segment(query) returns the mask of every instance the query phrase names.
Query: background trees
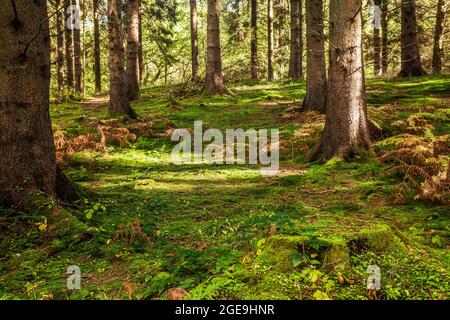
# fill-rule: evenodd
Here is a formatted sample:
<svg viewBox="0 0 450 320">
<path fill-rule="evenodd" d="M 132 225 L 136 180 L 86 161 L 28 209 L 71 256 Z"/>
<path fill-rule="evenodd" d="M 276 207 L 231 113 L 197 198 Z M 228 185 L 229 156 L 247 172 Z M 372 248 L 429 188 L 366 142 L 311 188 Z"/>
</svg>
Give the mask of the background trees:
<svg viewBox="0 0 450 320">
<path fill-rule="evenodd" d="M 237 81 L 257 77 L 261 79 L 301 79 L 302 69 L 307 66 L 307 50 L 303 61 L 302 39 L 307 37 L 307 22 L 302 17 L 307 15 L 306 1 L 294 0 L 266 0 L 262 1 L 244 0 L 222 0 L 218 8 L 222 20 L 219 26 L 221 45 L 222 72 L 224 81 Z M 137 49 L 131 50 L 135 41 L 128 36 L 129 27 L 124 26 L 124 44 L 126 64 L 131 61 L 127 57 L 137 51 L 139 85 L 185 83 L 193 76 L 202 82 L 206 77 L 207 27 L 207 1 L 149 0 L 139 4 L 138 16 Z M 65 87 L 75 92 L 81 88 L 81 94 L 101 93 L 102 84 L 104 90 L 109 88 L 107 14 L 106 1 L 94 0 L 55 0 L 51 2 L 51 13 L 56 12 L 59 1 L 64 7 L 59 13 L 65 17 L 52 15 L 49 19 L 52 35 L 62 34 L 57 29 L 62 30 L 63 36 L 52 42 L 52 57 L 53 67 L 52 88 L 58 86 L 57 71 L 58 51 L 64 46 L 64 63 L 60 64 L 60 91 Z M 401 20 L 403 6 L 384 0 L 377 0 L 372 2 L 364 2 L 362 7 L 363 21 L 364 62 L 369 75 L 394 77 L 400 73 L 402 65 L 410 65 L 412 60 L 406 56 L 402 58 L 402 47 L 409 48 L 405 41 L 415 42 L 408 38 L 409 31 L 405 31 L 401 45 L 401 29 L 410 30 L 411 19 Z M 416 40 L 422 68 L 430 73 L 439 69 L 439 58 L 443 61 L 441 73 L 449 70 L 447 53 L 450 48 L 446 23 L 448 7 L 444 1 L 416 0 L 414 5 L 417 16 Z M 65 9 L 74 3 L 85 9 L 80 13 L 84 22 L 78 30 L 65 28 L 65 23 L 72 14 Z M 381 13 L 381 30 L 370 28 L 373 19 L 369 4 L 379 5 Z M 323 28 L 327 39 L 329 1 L 324 1 L 323 6 Z M 128 1 L 123 0 L 121 10 L 123 17 L 127 16 Z M 191 35 L 185 32 L 187 28 L 196 26 Z M 328 42 L 324 41 L 324 49 L 328 51 Z M 411 54 L 411 50 L 404 49 L 403 54 Z M 65 84 L 61 87 L 61 75 Z M 413 2 L 403 1 L 406 6 Z M 58 40 L 63 42 L 63 46 L 57 44 Z M 196 20 L 195 24 L 191 23 L 191 18 Z M 77 40 L 79 31 L 81 41 Z"/>
</svg>

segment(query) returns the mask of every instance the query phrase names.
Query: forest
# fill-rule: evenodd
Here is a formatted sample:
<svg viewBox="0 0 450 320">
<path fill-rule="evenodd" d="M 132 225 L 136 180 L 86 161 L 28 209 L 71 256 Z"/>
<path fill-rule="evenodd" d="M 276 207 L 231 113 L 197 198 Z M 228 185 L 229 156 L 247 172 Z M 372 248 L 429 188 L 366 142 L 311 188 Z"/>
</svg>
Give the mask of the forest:
<svg viewBox="0 0 450 320">
<path fill-rule="evenodd" d="M 0 300 L 450 300 L 450 0 L 0 0 L 0 275 Z"/>
</svg>

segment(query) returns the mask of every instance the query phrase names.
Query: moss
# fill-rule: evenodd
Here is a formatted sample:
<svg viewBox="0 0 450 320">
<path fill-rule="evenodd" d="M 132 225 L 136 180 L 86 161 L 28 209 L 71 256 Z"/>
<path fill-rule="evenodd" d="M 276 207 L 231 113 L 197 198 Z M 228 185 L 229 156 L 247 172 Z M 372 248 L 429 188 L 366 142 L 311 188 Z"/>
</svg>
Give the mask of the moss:
<svg viewBox="0 0 450 320">
<path fill-rule="evenodd" d="M 345 245 L 334 245 L 329 249 L 325 253 L 323 264 L 324 268 L 329 272 L 333 272 L 338 273 L 336 272 L 347 273 L 351 269 L 350 262 L 350 252 L 349 248 Z"/>
<path fill-rule="evenodd" d="M 292 259 L 294 254 L 300 251 L 301 247 L 307 243 L 308 238 L 303 236 L 273 236 L 268 239 L 262 250 L 261 254 L 257 257 L 255 265 L 256 269 L 265 269 L 269 268 L 278 272 L 287 272 L 292 271 L 293 267 Z"/>
<path fill-rule="evenodd" d="M 377 224 L 369 228 L 363 228 L 359 233 L 356 240 L 363 241 L 371 251 L 377 253 L 389 251 L 390 252 L 405 252 L 405 247 L 402 241 L 397 237 L 393 231 L 390 226 L 383 224 Z"/>
</svg>

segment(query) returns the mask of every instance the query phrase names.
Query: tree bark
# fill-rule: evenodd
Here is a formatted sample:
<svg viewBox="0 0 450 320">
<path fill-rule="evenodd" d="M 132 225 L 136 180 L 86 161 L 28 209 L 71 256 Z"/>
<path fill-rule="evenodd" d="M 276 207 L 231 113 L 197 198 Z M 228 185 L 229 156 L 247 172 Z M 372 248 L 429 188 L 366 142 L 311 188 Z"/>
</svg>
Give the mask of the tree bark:
<svg viewBox="0 0 450 320">
<path fill-rule="evenodd" d="M 251 78 L 254 80 L 258 79 L 258 21 L 257 4 L 257 0 L 251 0 Z"/>
<path fill-rule="evenodd" d="M 95 87 L 95 94 L 101 94 L 101 67 L 100 44 L 100 40 L 99 17 L 99 0 L 93 0 L 93 13 L 94 35 L 94 65 Z"/>
<path fill-rule="evenodd" d="M 205 91 L 209 94 L 220 94 L 224 92 L 225 88 L 223 83 L 221 54 L 220 35 L 220 0 L 208 0 L 207 4 L 208 8 L 207 19 L 207 55 L 206 68 Z"/>
<path fill-rule="evenodd" d="M 315 160 L 322 156 L 327 160 L 333 157 L 343 158 L 347 160 L 353 159 L 361 148 L 366 149 L 370 148 L 370 141 L 368 129 L 365 90 L 365 83 L 362 47 L 362 0 L 341 0 L 330 2 L 330 43 L 332 44 L 329 69 L 329 75 L 326 122 L 324 131 L 319 144 L 310 159 Z"/>
<path fill-rule="evenodd" d="M 289 77 L 293 79 L 301 79 L 301 41 L 300 24 L 300 20 L 301 0 L 290 0 L 291 20 L 290 24 L 291 28 L 290 51 Z"/>
<path fill-rule="evenodd" d="M 380 30 L 378 26 L 374 25 L 373 35 L 374 47 L 374 77 L 379 77 L 382 75 L 381 64 L 381 47 Z M 381 0 L 374 0 L 374 5 L 381 9 Z"/>
<path fill-rule="evenodd" d="M 139 71 L 139 84 L 141 85 L 143 81 L 143 53 L 142 34 L 142 23 L 141 4 L 141 0 L 139 0 L 139 16 L 138 14 L 139 22 L 139 28 L 138 26 L 139 32 L 139 40 L 138 51 Z"/>
<path fill-rule="evenodd" d="M 110 0 L 108 3 L 108 20 L 109 42 L 109 60 L 110 82 L 110 92 L 109 111 L 111 115 L 126 115 L 131 117 L 135 116 L 129 104 L 127 93 L 126 76 L 124 67 L 125 61 L 124 55 L 122 26 L 121 5 L 121 0 Z"/>
<path fill-rule="evenodd" d="M 422 67 L 421 64 L 419 48 L 417 38 L 417 32 L 416 9 L 415 0 L 402 0 L 401 17 L 402 21 L 401 22 L 401 70 L 399 74 L 400 77 L 419 76 L 427 74 Z"/>
<path fill-rule="evenodd" d="M 268 58 L 268 81 L 272 81 L 274 80 L 273 59 L 274 43 L 273 22 L 273 0 L 267 0 L 267 13 L 268 11 L 267 18 L 267 34 L 268 50 L 267 54 Z"/>
<path fill-rule="evenodd" d="M 384 76 L 386 76 L 388 71 L 388 0 L 382 0 L 381 15 L 382 38 L 382 50 L 381 54 L 382 74 Z"/>
<path fill-rule="evenodd" d="M 71 0 L 64 0 L 64 7 L 65 19 L 64 23 L 65 29 L 65 45 L 66 67 L 66 84 L 69 91 L 72 91 L 74 88 L 74 76 L 73 72 L 74 68 L 73 61 L 73 44 L 72 29 L 68 27 L 67 23 L 71 17 L 71 12 L 69 8 L 71 7 Z"/>
<path fill-rule="evenodd" d="M 324 114 L 326 110 L 326 91 L 327 85 L 325 59 L 324 32 L 323 0 L 306 0 L 306 12 L 307 34 L 307 89 L 306 96 L 303 102 L 302 109 L 309 111 L 317 111 Z"/>
<path fill-rule="evenodd" d="M 434 35 L 433 57 L 432 62 L 432 68 L 434 74 L 440 74 L 442 69 L 442 52 L 443 54 L 442 45 L 442 37 L 444 26 L 444 20 L 445 16 L 444 9 L 444 0 L 438 0 L 437 7 L 436 21 Z"/>
<path fill-rule="evenodd" d="M 139 60 L 138 56 L 139 46 L 139 0 L 128 0 L 127 10 L 128 14 L 127 24 L 128 22 L 127 31 L 128 34 L 127 39 L 127 66 L 126 70 L 127 78 L 127 92 L 129 100 L 134 101 L 138 99 L 140 95 L 139 84 Z"/>
<path fill-rule="evenodd" d="M 64 6 L 62 6 L 62 0 L 56 0 L 55 4 L 57 12 L 56 15 L 56 21 L 57 43 L 57 78 L 58 90 L 60 93 L 63 89 L 65 84 L 64 83 Z"/>
<path fill-rule="evenodd" d="M 50 58 L 50 39 L 47 15 L 47 1 L 43 0 L 30 1 L 22 0 L 0 0 L 0 21 L 2 21 L 2 30 L 0 34 L 0 206 L 7 207 L 13 206 L 20 207 L 25 204 L 29 195 L 38 191 L 51 195 L 55 195 L 56 175 L 56 167 L 55 154 L 49 110 Z"/>
<path fill-rule="evenodd" d="M 190 0 L 190 13 L 191 35 L 191 49 L 192 65 L 191 63 L 192 71 L 192 82 L 199 82 L 199 66 L 198 57 L 199 53 L 198 44 L 198 37 L 197 4 L 197 0 Z"/>
<path fill-rule="evenodd" d="M 82 79 L 81 56 L 81 41 L 80 26 L 75 26 L 73 30 L 73 43 L 74 45 L 73 49 L 74 53 L 74 68 L 75 86 L 75 90 L 78 94 L 82 92 Z M 79 0 L 73 0 L 71 4 L 77 8 L 78 12 L 80 12 Z"/>
</svg>

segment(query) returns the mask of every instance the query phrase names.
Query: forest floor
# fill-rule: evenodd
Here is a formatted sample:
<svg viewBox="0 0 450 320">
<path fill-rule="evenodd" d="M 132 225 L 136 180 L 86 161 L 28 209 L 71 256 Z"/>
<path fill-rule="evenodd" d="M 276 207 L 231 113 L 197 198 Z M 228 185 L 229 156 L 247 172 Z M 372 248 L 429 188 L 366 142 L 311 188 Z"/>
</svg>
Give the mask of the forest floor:
<svg viewBox="0 0 450 320">
<path fill-rule="evenodd" d="M 86 198 L 72 206 L 59 204 L 41 194 L 31 200 L 28 208 L 19 213 L 7 212 L 0 214 L 0 299 L 271 299 L 367 299 L 374 294 L 366 288 L 367 270 L 370 265 L 378 265 L 381 272 L 381 288 L 377 293 L 377 299 L 449 299 L 449 205 L 438 201 L 432 202 L 420 198 L 413 184 L 403 183 L 409 175 L 393 169 L 398 161 L 379 159 L 388 151 L 420 145 L 422 149 L 438 140 L 448 144 L 442 156 L 432 155 L 437 162 L 448 160 L 450 124 L 450 77 L 425 77 L 402 80 L 368 80 L 367 97 L 375 140 L 373 151 L 362 154 L 351 163 L 335 160 L 327 162 L 307 163 L 306 156 L 316 142 L 324 121 L 323 115 L 295 111 L 305 94 L 305 82 L 253 82 L 230 84 L 230 95 L 203 98 L 189 88 L 163 86 L 143 88 L 141 100 L 132 105 L 140 117 L 139 121 L 107 118 L 107 98 L 98 97 L 79 102 L 52 103 L 51 111 L 59 160 L 68 176 L 86 191 Z M 169 140 L 173 128 L 193 128 L 195 120 L 203 120 L 203 129 L 279 128 L 281 138 L 281 172 L 272 176 L 261 175 L 257 165 L 177 165 L 170 162 L 170 154 L 175 143 Z M 70 265 L 80 266 L 82 276 L 81 290 L 67 290 L 65 269 Z"/>
</svg>

